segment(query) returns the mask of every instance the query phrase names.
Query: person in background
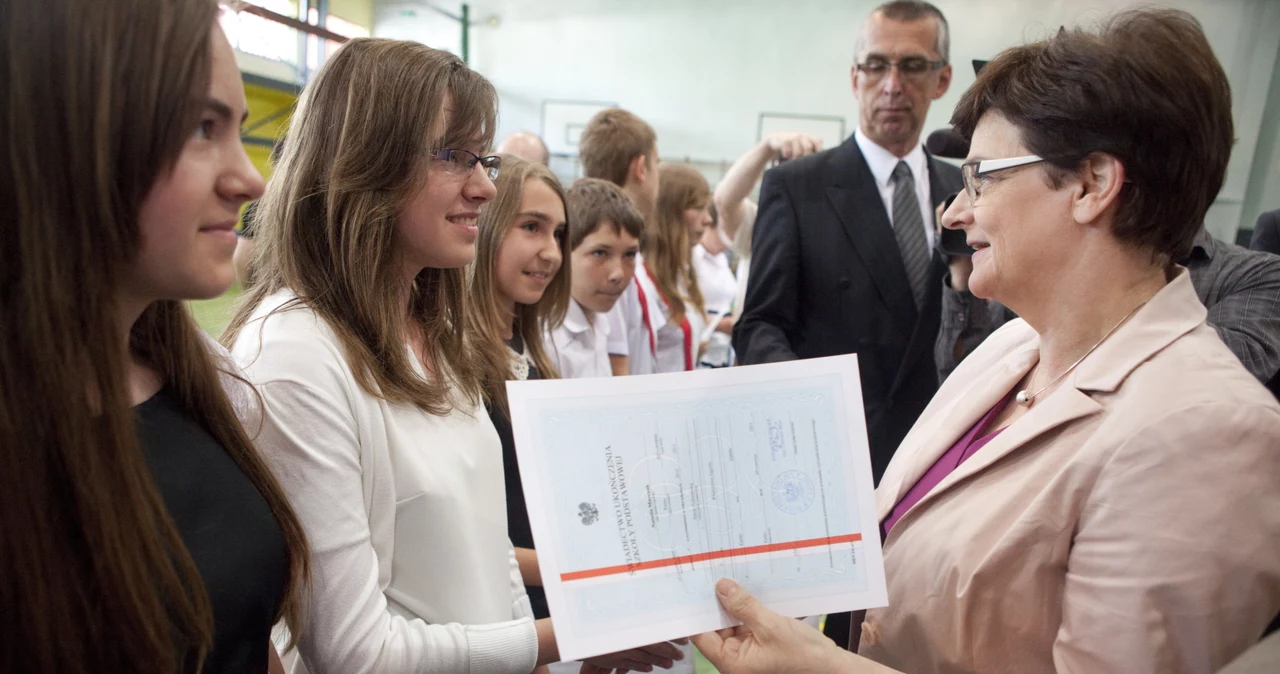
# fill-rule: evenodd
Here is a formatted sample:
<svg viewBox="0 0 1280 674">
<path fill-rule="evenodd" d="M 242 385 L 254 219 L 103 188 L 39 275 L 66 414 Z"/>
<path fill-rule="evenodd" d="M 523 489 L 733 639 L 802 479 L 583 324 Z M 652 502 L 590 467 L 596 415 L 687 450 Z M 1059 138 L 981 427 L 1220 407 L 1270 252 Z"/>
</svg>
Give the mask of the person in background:
<svg viewBox="0 0 1280 674">
<path fill-rule="evenodd" d="M 730 248 L 725 242 L 722 229 L 718 226 L 718 215 L 713 202 L 708 209 L 710 218 L 691 254 L 695 277 L 703 293 L 708 319 L 708 327 L 704 336 L 707 346 L 699 361 L 699 367 L 716 368 L 732 365 L 730 337 L 736 316 L 735 298 L 737 294 L 737 280 L 732 270 L 728 254 Z"/>
<path fill-rule="evenodd" d="M 237 232 L 239 236 L 233 260 L 235 265 L 236 281 L 241 289 L 247 288 L 252 281 L 251 267 L 255 249 L 254 238 L 257 201 L 248 204 L 244 209 L 241 215 L 241 225 Z M 273 166 L 277 163 L 285 141 L 283 136 L 273 145 L 270 153 L 269 160 Z"/>
<path fill-rule="evenodd" d="M 503 160 L 493 203 L 487 204 L 480 216 L 476 258 L 470 266 L 465 319 L 471 345 L 480 353 L 485 364 L 484 401 L 502 444 L 508 529 L 535 618 L 549 617 L 520 479 L 505 389 L 506 380 L 557 379 L 558 369 L 542 342 L 542 333 L 563 321 L 569 300 L 570 275 L 561 265 L 568 254 L 567 223 L 563 193 L 558 180 L 546 167 L 511 155 L 499 155 Z"/>
<path fill-rule="evenodd" d="M 565 193 L 569 219 L 571 300 L 564 321 L 549 332 L 545 341 L 563 378 L 586 378 L 612 375 L 607 344 L 609 326 L 606 317 L 631 282 L 636 270 L 635 262 L 644 228 L 643 220 L 633 203 L 619 187 L 605 180 L 583 178 L 575 182 Z"/>
<path fill-rule="evenodd" d="M 775 132 L 762 140 L 733 163 L 715 188 L 713 199 L 719 236 L 734 253 L 737 261 L 733 269 L 736 276 L 737 290 L 732 305 L 740 312 L 743 305 L 749 275 L 752 236 L 758 208 L 750 195 L 770 163 L 776 164 L 812 154 L 822 149 L 822 140 L 799 132 Z"/>
<path fill-rule="evenodd" d="M 934 206 L 962 187 L 958 168 L 930 157 L 921 145 L 921 132 L 930 103 L 947 93 L 951 80 L 948 25 L 940 10 L 925 1 L 897 0 L 874 9 L 858 38 L 850 80 L 860 109 L 858 131 L 841 146 L 782 164 L 765 174 L 752 244 L 751 274 L 741 315 L 734 328 L 733 344 L 739 363 L 750 364 L 858 353 L 873 476 L 878 481 L 896 448 L 938 388 L 933 349 L 937 335 L 943 261 L 933 253 Z"/>
<path fill-rule="evenodd" d="M 584 177 L 603 179 L 618 185 L 632 200 L 647 225 L 655 216 L 659 191 L 658 150 L 656 135 L 651 126 L 631 112 L 618 108 L 608 108 L 594 115 L 581 133 L 579 150 Z M 648 374 L 656 371 L 655 351 L 657 326 L 644 318 L 658 314 L 660 300 L 655 289 L 649 286 L 645 273 L 637 273 L 607 317 L 610 328 L 608 348 L 614 375 Z M 643 256 L 638 256 L 636 262 L 638 270 L 643 268 Z"/>
<path fill-rule="evenodd" d="M 255 246 L 254 242 L 257 201 L 248 204 L 243 211 L 241 217 L 241 226 L 237 231 L 237 243 L 233 258 L 235 273 L 235 281 L 242 289 L 248 287 L 252 280 L 251 269 L 252 260 L 255 253 Z"/>
<path fill-rule="evenodd" d="M 501 154 L 508 154 L 517 156 L 529 161 L 545 166 L 549 166 L 550 152 L 542 139 L 534 133 L 526 131 L 518 131 L 507 135 L 498 145 L 495 151 Z"/>
<path fill-rule="evenodd" d="M 1252 250 L 1266 252 L 1280 256 L 1280 209 L 1261 213 L 1256 222 L 1250 244 Z"/>
<path fill-rule="evenodd" d="M 704 229 L 711 221 L 710 213 L 711 193 L 707 181 L 697 169 L 687 164 L 664 164 L 659 169 L 661 186 L 655 215 L 647 221 L 645 235 L 641 241 L 642 263 L 636 274 L 643 277 L 642 294 L 656 294 L 658 313 L 644 315 L 647 324 L 651 324 L 656 334 L 656 372 L 688 371 L 695 368 L 703 347 L 702 340 L 707 323 L 704 300 L 692 264 L 692 245 L 701 238 Z"/>
<path fill-rule="evenodd" d="M 781 164 L 764 175 L 752 243 L 750 274 L 740 316 L 735 324 L 732 345 L 740 365 L 857 353 L 874 481 L 878 483 L 895 450 L 938 388 L 933 352 L 939 325 L 941 281 L 946 265 L 932 250 L 934 207 L 962 187 L 958 168 L 930 157 L 921 144 L 921 133 L 930 104 L 947 93 L 951 80 L 948 22 L 936 6 L 916 0 L 896 0 L 877 7 L 864 24 L 855 48 L 850 82 L 859 107 L 859 129 L 840 146 Z M 843 645 L 848 636 L 849 614 L 838 614 L 826 620 L 826 633 Z"/>
<path fill-rule="evenodd" d="M 507 529 L 501 442 L 481 404 L 488 372 L 465 332 L 465 266 L 474 260 L 480 210 L 494 198 L 501 158 L 482 154 L 491 142 L 498 98 L 491 84 L 453 55 L 409 40 L 352 39 L 328 59 L 302 93 L 284 152 L 259 208 L 256 280 L 238 306 L 224 338 L 266 401 L 260 444 L 271 457 L 312 541 L 312 577 L 296 670 L 322 674 L 360 671 L 523 674 L 558 659 L 552 621 L 534 619 Z M 629 653 L 592 660 L 604 666 L 636 668 L 643 663 Z M 671 658 L 655 656 L 649 662 L 668 665 Z"/>
<path fill-rule="evenodd" d="M 536 619 L 550 617 L 542 582 L 519 470 L 505 388 L 506 380 L 558 379 L 557 369 L 542 341 L 542 334 L 563 321 L 570 298 L 570 270 L 561 267 L 568 254 L 568 225 L 563 191 L 554 175 L 544 166 L 509 155 L 502 155 L 503 169 L 495 183 L 497 195 L 480 216 L 476 258 L 469 269 L 467 329 L 472 345 L 479 350 L 485 363 L 484 401 L 502 444 L 509 534 Z M 662 659 L 643 660 L 648 654 L 638 648 L 628 663 L 636 666 L 664 663 Z M 583 663 L 551 663 L 547 672 L 578 672 Z M 672 645 L 667 657 L 684 657 Z"/>
<path fill-rule="evenodd" d="M 1207 321 L 1246 368 L 1275 393 L 1280 376 L 1280 257 L 1218 241 L 1202 227 L 1196 235 L 1190 254 L 1177 262 L 1187 270 L 1197 295 L 1208 310 Z M 944 283 L 942 298 L 942 320 L 935 352 L 940 381 L 944 380 L 967 355 L 1000 326 L 1017 317 L 1006 306 L 974 296 L 967 287 L 973 266 L 970 257 L 956 256 L 950 259 L 950 272 Z"/>
<path fill-rule="evenodd" d="M 301 589 L 307 578 L 307 546 L 298 519 L 223 389 L 235 370 L 193 322 L 184 300 L 216 298 L 233 283 L 234 228 L 241 205 L 260 196 L 264 184 L 241 145 L 240 128 L 246 114 L 244 89 L 231 47 L 218 24 L 214 0 L 15 0 L 0 7 L 0 83 L 7 100 L 0 124 L 0 350 L 0 471 L 6 483 L 0 495 L 0 626 L 0 671 L 44 673 L 117 672 L 266 672 L 279 659 L 269 637 L 274 622 L 299 626 Z"/>
<path fill-rule="evenodd" d="M 859 656 L 842 651 L 760 608 L 743 588 L 724 580 L 717 589 L 722 605 L 746 626 L 701 636 L 695 641 L 724 674 L 771 671 L 876 672 L 1095 672 L 1211 674 L 1256 643 L 1280 603 L 1280 408 L 1210 327 L 1187 270 L 1174 263 L 1191 251 L 1207 210 L 1223 184 L 1234 138 L 1229 84 L 1199 24 L 1188 14 L 1170 9 L 1119 13 L 1094 32 L 1062 29 L 1050 39 L 1006 50 L 985 66 L 958 104 L 952 122 L 973 143 L 963 173 L 965 187 L 943 216 L 944 226 L 962 230 L 975 253 L 969 287 L 978 296 L 1002 302 L 1021 316 L 993 334 L 948 378 L 899 449 L 877 489 L 889 607 L 869 610 L 856 631 Z M 1183 96 L 1161 96 L 1176 87 Z"/>
</svg>

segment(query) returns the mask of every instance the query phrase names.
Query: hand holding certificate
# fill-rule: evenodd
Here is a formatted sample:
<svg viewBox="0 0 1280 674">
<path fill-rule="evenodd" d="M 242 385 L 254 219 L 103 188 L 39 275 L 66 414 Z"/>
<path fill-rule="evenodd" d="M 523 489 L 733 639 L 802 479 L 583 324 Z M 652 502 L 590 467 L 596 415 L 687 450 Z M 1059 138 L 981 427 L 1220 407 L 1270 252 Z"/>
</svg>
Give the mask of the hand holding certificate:
<svg viewBox="0 0 1280 674">
<path fill-rule="evenodd" d="M 885 605 L 885 589 L 856 359 L 855 355 L 776 364 L 651 376 L 508 383 L 516 448 L 543 579 L 562 658 L 577 659 L 718 629 L 734 624 L 716 602 L 715 581 L 733 577 L 772 610 L 793 617 Z"/>
</svg>

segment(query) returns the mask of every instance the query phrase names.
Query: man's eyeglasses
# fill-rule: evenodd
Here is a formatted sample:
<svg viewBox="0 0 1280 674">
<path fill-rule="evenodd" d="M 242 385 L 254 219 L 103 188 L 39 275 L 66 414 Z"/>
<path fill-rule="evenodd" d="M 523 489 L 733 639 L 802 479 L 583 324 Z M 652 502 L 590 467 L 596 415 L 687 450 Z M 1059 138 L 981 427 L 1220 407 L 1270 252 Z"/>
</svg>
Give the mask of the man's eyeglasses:
<svg viewBox="0 0 1280 674">
<path fill-rule="evenodd" d="M 1042 157 L 1034 154 L 1020 157 L 967 162 L 961 165 L 962 178 L 970 203 L 975 203 L 981 195 L 985 177 L 996 172 L 1026 166 L 1045 161 Z"/>
<path fill-rule="evenodd" d="M 499 174 L 502 161 L 500 156 L 488 156 L 482 157 L 464 149 L 444 148 L 431 153 L 432 158 L 444 162 L 445 173 L 456 176 L 469 176 L 477 163 L 484 167 L 490 180 L 496 180 Z"/>
<path fill-rule="evenodd" d="M 892 68 L 896 67 L 902 79 L 915 80 L 922 79 L 932 72 L 945 66 L 946 62 L 942 60 L 930 60 L 924 57 L 907 57 L 897 61 L 893 61 L 879 56 L 870 56 L 862 63 L 855 66 L 872 81 L 877 81 L 887 75 Z"/>
</svg>

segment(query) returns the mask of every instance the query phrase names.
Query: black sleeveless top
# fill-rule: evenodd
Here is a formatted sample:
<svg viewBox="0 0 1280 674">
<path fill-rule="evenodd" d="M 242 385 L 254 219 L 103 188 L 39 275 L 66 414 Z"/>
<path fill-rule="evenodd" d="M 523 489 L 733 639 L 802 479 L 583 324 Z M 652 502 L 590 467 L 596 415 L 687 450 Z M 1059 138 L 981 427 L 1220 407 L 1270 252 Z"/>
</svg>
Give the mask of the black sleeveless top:
<svg viewBox="0 0 1280 674">
<path fill-rule="evenodd" d="M 143 454 L 168 510 L 204 582 L 214 613 L 214 642 L 202 672 L 267 672 L 271 625 L 284 589 L 287 558 L 283 534 L 265 499 L 222 446 L 213 437 L 185 414 L 172 393 L 165 389 L 133 409 Z"/>
<path fill-rule="evenodd" d="M 513 437 L 513 429 L 509 418 L 498 410 L 489 407 L 488 411 L 499 436 L 502 447 L 509 537 L 515 547 L 534 549 L 534 543 L 519 471 Z M 525 586 L 536 619 L 550 617 L 544 590 L 538 586 Z M 507 344 L 515 353 L 524 352 L 523 340 L 517 332 Z M 528 380 L 541 379 L 541 374 L 533 363 L 529 363 Z"/>
</svg>

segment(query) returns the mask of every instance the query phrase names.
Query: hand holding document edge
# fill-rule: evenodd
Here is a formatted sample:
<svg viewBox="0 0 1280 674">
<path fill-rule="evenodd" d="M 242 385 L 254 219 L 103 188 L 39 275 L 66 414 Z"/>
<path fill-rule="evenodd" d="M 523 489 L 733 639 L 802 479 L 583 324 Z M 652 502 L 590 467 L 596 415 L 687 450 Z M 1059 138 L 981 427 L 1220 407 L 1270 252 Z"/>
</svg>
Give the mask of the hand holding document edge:
<svg viewBox="0 0 1280 674">
<path fill-rule="evenodd" d="M 717 596 L 727 612 L 736 617 L 741 625 L 694 636 L 692 641 L 721 674 L 771 674 L 778 672 L 836 674 L 902 674 L 897 671 L 840 647 L 816 629 L 772 612 L 762 606 L 746 591 L 727 578 L 716 585 Z"/>
<path fill-rule="evenodd" d="M 886 595 L 856 355 L 793 362 L 639 377 L 507 382 L 519 466 L 558 644 L 563 659 L 577 659 L 737 625 L 720 609 L 713 587 L 720 577 L 733 577 L 772 610 L 792 617 L 886 605 Z"/>
</svg>

